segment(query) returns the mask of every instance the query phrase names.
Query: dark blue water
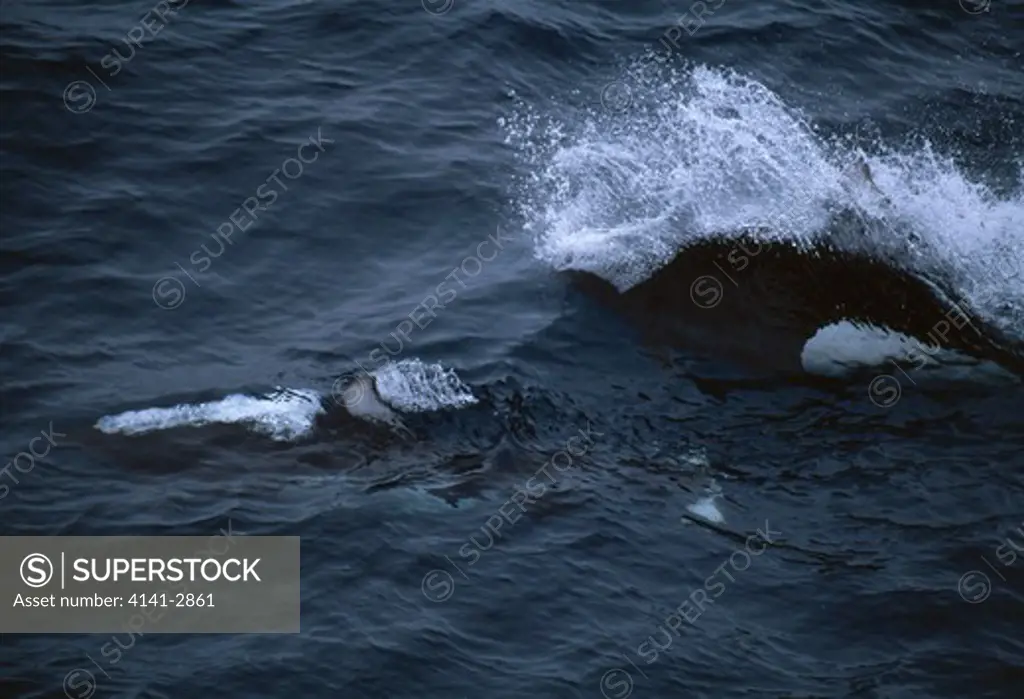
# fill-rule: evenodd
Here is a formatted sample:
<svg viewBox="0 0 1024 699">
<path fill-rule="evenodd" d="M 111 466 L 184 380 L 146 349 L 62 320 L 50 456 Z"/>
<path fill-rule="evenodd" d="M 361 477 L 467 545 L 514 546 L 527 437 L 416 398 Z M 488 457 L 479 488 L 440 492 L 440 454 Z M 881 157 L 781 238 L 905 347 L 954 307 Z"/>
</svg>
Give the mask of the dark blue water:
<svg viewBox="0 0 1024 699">
<path fill-rule="evenodd" d="M 2 695 L 18 697 L 726 697 L 1012 697 L 1024 681 L 1024 389 L 1015 366 L 1024 336 L 1024 4 L 1005 0 L 922 2 L 641 2 L 460 0 L 74 3 L 41 0 L 0 6 L 2 176 L 2 454 L 0 529 L 4 535 L 278 534 L 302 536 L 302 634 L 273 636 L 2 636 Z M 702 243 L 722 254 L 690 265 L 656 315 L 603 302 L 574 273 L 606 280 L 615 290 L 646 289 L 676 254 Z M 967 338 L 948 308 L 955 302 L 980 338 L 934 351 L 921 331 Z M 50 433 L 43 457 L 17 457 L 41 430 Z M 780 272 L 778 250 L 796 250 L 801 262 Z M 841 268 L 822 266 L 822 250 L 841 255 Z"/>
</svg>

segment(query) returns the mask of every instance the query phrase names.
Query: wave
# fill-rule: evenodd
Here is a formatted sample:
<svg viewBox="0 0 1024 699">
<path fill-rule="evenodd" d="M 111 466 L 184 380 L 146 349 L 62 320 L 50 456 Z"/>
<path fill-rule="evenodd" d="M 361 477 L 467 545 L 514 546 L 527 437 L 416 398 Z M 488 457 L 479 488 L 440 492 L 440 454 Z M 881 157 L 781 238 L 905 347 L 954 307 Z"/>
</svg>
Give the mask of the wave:
<svg viewBox="0 0 1024 699">
<path fill-rule="evenodd" d="M 920 282 L 933 290 L 937 301 L 960 300 L 1001 342 L 1024 343 L 1024 165 L 1018 156 L 1016 181 L 985 182 L 970 178 L 954 153 L 943 154 L 924 137 L 897 148 L 879 141 L 855 143 L 852 134 L 824 135 L 810 118 L 764 85 L 731 70 L 699 66 L 676 70 L 634 67 L 600 108 L 555 104 L 540 110 L 518 98 L 515 115 L 503 122 L 508 142 L 516 148 L 530 173 L 519 182 L 515 199 L 539 260 L 557 270 L 591 273 L 624 292 L 647 282 L 685 250 L 718 245 L 723 254 L 745 241 L 798 251 L 811 267 L 822 254 L 847 261 L 868 260 L 872 272 L 883 266 L 908 284 Z M 845 290 L 850 299 L 869 292 L 867 286 Z M 843 319 L 843 309 L 837 308 L 834 320 Z"/>
</svg>

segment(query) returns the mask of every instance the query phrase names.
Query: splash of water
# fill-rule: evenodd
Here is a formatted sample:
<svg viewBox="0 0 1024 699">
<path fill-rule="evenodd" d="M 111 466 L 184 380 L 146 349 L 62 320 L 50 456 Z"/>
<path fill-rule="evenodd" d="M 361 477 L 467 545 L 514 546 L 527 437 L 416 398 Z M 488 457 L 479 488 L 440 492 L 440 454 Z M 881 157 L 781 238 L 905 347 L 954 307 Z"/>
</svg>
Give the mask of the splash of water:
<svg viewBox="0 0 1024 699">
<path fill-rule="evenodd" d="M 235 394 L 210 402 L 181 404 L 169 407 L 154 407 L 101 417 L 95 424 L 96 429 L 107 434 L 140 435 L 156 431 L 187 427 L 201 427 L 213 424 L 238 424 L 278 441 L 291 441 L 305 437 L 312 433 L 318 416 L 324 413 L 325 397 L 312 390 L 280 388 L 272 393 L 258 396 Z M 356 404 L 346 404 L 345 399 L 353 397 L 351 391 L 333 392 L 331 404 L 344 404 L 353 415 L 367 420 L 398 419 L 397 413 L 424 412 L 453 408 L 462 408 L 477 402 L 470 389 L 462 382 L 454 371 L 437 364 L 426 364 L 416 358 L 384 365 L 373 372 L 377 392 L 386 404 L 380 404 L 373 395 L 364 394 Z"/>
<path fill-rule="evenodd" d="M 288 441 L 304 436 L 311 430 L 317 415 L 323 412 L 319 394 L 308 390 L 279 389 L 274 393 L 264 396 L 230 395 L 220 400 L 205 403 L 183 404 L 165 408 L 157 407 L 125 412 L 100 418 L 95 426 L 99 431 L 109 434 L 139 435 L 155 431 L 187 426 L 198 427 L 213 424 L 242 424 L 277 441 Z"/>
<path fill-rule="evenodd" d="M 378 393 L 391 407 L 404 412 L 427 412 L 450 408 L 460 408 L 477 403 L 469 387 L 465 385 L 454 371 L 439 364 L 427 364 L 417 359 L 408 359 L 389 364 L 374 371 Z"/>
<path fill-rule="evenodd" d="M 974 309 L 1011 336 L 1024 339 L 1024 166 L 1015 193 L 998 195 L 987 185 L 971 181 L 948 154 L 941 154 L 923 138 L 912 146 L 896 147 L 876 141 L 867 151 L 818 136 L 808 117 L 760 83 L 730 70 L 698 66 L 675 72 L 634 71 L 630 77 L 631 108 L 615 113 L 560 104 L 540 110 L 520 100 L 515 115 L 503 122 L 507 142 L 518 150 L 530 174 L 519 183 L 515 201 L 533 239 L 536 257 L 553 268 L 583 270 L 600 275 L 623 290 L 642 282 L 688 244 L 711 238 L 724 239 L 755 228 L 766 241 L 784 240 L 804 248 L 822 245 L 872 255 L 927 278 L 942 279 Z M 867 225 L 854 236 L 839 237 L 828 225 L 834 212 L 853 209 Z M 851 186 L 849 164 L 861 159 L 868 163 L 877 187 Z"/>
</svg>

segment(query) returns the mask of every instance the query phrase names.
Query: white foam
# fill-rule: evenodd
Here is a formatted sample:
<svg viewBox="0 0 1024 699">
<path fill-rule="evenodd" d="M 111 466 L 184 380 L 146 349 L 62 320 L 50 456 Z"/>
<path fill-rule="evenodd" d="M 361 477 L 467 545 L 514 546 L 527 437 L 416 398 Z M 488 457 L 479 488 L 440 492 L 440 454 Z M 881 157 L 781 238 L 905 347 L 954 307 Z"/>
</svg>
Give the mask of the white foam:
<svg viewBox="0 0 1024 699">
<path fill-rule="evenodd" d="M 890 152 L 868 158 L 877 184 L 890 198 L 901 223 L 918 234 L 921 240 L 909 262 L 924 275 L 948 275 L 959 294 L 995 325 L 1011 336 L 1024 339 L 1024 166 L 1020 171 L 1020 181 L 1014 194 L 999 196 L 988 186 L 971 180 L 959 169 L 951 156 L 939 155 L 929 144 L 918 150 L 907 152 Z"/>
<path fill-rule="evenodd" d="M 624 112 L 560 104 L 540 110 L 520 101 L 515 117 L 503 122 L 508 142 L 517 148 L 531 174 L 519 182 L 516 199 L 538 258 L 555 269 L 579 269 L 599 274 L 623 290 L 643 280 L 689 242 L 769 226 L 768 239 L 785 239 L 803 246 L 824 243 L 851 251 L 866 251 L 924 276 L 946 280 L 977 312 L 1010 335 L 1024 340 L 1024 165 L 1013 193 L 997 194 L 993 187 L 972 181 L 950 155 L 940 155 L 925 140 L 904 149 L 877 142 L 870 153 L 818 137 L 805 116 L 760 83 L 727 70 L 699 66 L 675 72 L 648 66 L 628 73 L 633 105 Z M 842 239 L 824 237 L 831 212 L 852 208 L 873 224 L 862 233 Z M 869 164 L 876 187 L 851 185 L 850 164 L 861 157 Z"/>
<path fill-rule="evenodd" d="M 315 391 L 278 388 L 274 393 L 264 396 L 230 395 L 218 401 L 194 404 L 183 404 L 165 408 L 151 408 L 101 417 L 94 427 L 107 434 L 137 435 L 160 430 L 184 427 L 199 427 L 211 424 L 242 424 L 275 440 L 284 441 L 298 438 L 309 433 L 317 415 L 323 412 L 319 394 Z"/>
<path fill-rule="evenodd" d="M 388 364 L 372 371 L 380 397 L 391 407 L 402 412 L 429 412 L 449 408 L 461 408 L 478 402 L 469 387 L 463 383 L 454 371 L 439 364 L 426 364 L 418 359 L 408 359 Z"/>
</svg>

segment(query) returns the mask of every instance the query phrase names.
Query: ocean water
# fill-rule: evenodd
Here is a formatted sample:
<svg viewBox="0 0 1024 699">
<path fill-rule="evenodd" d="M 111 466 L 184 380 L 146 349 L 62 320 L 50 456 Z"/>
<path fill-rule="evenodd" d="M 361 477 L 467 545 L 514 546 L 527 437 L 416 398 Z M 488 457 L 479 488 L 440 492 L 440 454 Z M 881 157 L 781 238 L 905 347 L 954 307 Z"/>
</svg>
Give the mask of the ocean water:
<svg viewBox="0 0 1024 699">
<path fill-rule="evenodd" d="M 13 697 L 594 697 L 1016 697 L 1024 681 L 1024 100 L 1024 3 L 1006 0 L 811 2 L 525 0 L 34 2 L 0 4 L 0 297 L 2 324 L 0 531 L 3 535 L 213 535 L 220 531 L 302 537 L 302 632 L 294 635 L 2 635 L 0 693 Z M 45 453 L 22 456 L 42 431 Z"/>
</svg>

